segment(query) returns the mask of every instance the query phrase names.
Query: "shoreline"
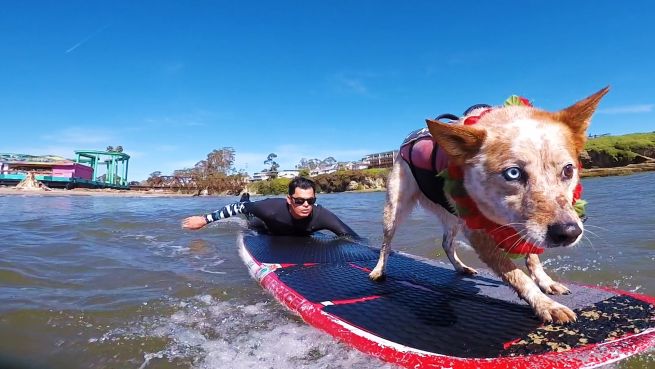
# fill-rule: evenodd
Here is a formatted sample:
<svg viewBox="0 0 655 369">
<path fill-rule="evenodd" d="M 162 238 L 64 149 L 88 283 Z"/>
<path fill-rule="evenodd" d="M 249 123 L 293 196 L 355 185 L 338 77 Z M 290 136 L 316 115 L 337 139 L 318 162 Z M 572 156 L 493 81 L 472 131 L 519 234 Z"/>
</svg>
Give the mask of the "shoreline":
<svg viewBox="0 0 655 369">
<path fill-rule="evenodd" d="M 601 177 L 614 176 L 621 176 L 640 173 L 644 172 L 655 171 L 655 162 L 650 161 L 638 164 L 630 164 L 626 166 L 619 167 L 599 168 L 587 168 L 583 169 L 580 177 L 583 178 Z"/>
<path fill-rule="evenodd" d="M 60 189 L 40 190 L 42 189 L 35 190 L 17 189 L 13 187 L 0 187 L 0 196 L 9 195 L 36 196 L 89 196 L 112 197 L 138 197 L 143 198 L 154 197 L 193 197 L 193 194 L 182 194 L 173 192 L 155 191 L 138 191 L 124 190 L 102 189 L 76 189 L 70 190 Z"/>
<path fill-rule="evenodd" d="M 110 189 L 85 189 L 81 188 L 70 190 L 59 189 L 43 190 L 37 190 L 17 189 L 14 187 L 0 187 L 0 196 L 10 195 L 33 196 L 89 196 L 122 197 L 157 198 L 162 197 L 194 197 L 194 194 L 183 194 L 175 192 L 157 190 L 151 191 L 118 190 Z M 639 164 L 631 164 L 623 167 L 601 168 L 592 168 L 584 169 L 581 174 L 581 178 L 607 177 L 610 176 L 622 176 L 647 172 L 655 171 L 655 162 L 648 162 Z M 380 192 L 386 191 L 386 188 L 345 191 L 342 193 Z M 226 195 L 208 195 L 213 197 L 228 196 Z"/>
</svg>

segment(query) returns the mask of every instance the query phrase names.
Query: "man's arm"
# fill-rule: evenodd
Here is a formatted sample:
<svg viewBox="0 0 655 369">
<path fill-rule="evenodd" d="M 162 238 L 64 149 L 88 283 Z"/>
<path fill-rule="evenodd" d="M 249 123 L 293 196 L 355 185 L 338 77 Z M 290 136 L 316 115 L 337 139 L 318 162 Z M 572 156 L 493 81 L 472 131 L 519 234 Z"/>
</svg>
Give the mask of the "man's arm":
<svg viewBox="0 0 655 369">
<path fill-rule="evenodd" d="M 241 202 L 229 204 L 218 210 L 212 213 L 205 215 L 206 220 L 207 224 L 218 220 L 228 218 L 235 215 L 245 213 L 245 207 L 247 203 Z"/>
<path fill-rule="evenodd" d="M 200 216 L 192 216 L 184 219 L 181 226 L 186 229 L 190 229 L 194 230 L 199 229 L 212 222 L 239 214 L 248 213 L 247 207 L 251 202 L 236 202 L 238 203 L 229 204 L 218 210 L 212 213 Z"/>
<path fill-rule="evenodd" d="M 320 207 L 320 214 L 317 226 L 318 230 L 323 229 L 329 230 L 334 233 L 338 236 L 347 236 L 356 239 L 362 239 L 359 235 L 330 211 L 324 207 Z"/>
</svg>

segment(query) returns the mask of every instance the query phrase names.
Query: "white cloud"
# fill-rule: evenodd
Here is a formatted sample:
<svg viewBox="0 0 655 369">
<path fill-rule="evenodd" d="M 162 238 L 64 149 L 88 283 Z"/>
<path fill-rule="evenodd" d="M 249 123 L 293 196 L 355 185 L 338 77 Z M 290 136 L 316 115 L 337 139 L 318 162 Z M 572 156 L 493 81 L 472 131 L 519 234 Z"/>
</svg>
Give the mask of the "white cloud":
<svg viewBox="0 0 655 369">
<path fill-rule="evenodd" d="M 124 153 L 129 155 L 131 159 L 139 158 L 143 158 L 147 157 L 147 155 L 146 153 L 142 151 L 133 150 L 129 149 L 131 150 L 125 150 Z"/>
<path fill-rule="evenodd" d="M 101 27 L 71 47 L 65 51 L 66 54 L 70 53 L 93 38 L 103 31 L 109 27 L 108 25 Z"/>
<path fill-rule="evenodd" d="M 185 68 L 185 64 L 181 62 L 168 62 L 163 64 L 162 69 L 164 73 L 169 74 L 176 74 L 176 73 L 181 71 Z"/>
<path fill-rule="evenodd" d="M 196 127 L 207 126 L 207 124 L 201 122 L 195 121 L 188 121 L 184 123 L 184 124 L 189 127 Z"/>
<path fill-rule="evenodd" d="M 369 95 L 369 89 L 364 81 L 368 78 L 374 77 L 374 75 L 367 73 L 358 73 L 350 75 L 347 75 L 343 73 L 338 73 L 330 78 L 331 82 L 335 85 L 336 89 L 342 91 L 359 95 Z"/>
<path fill-rule="evenodd" d="M 33 147 L 29 146 L 13 147 L 3 148 L 3 152 L 23 154 L 40 156 L 43 155 L 53 155 L 63 157 L 69 159 L 75 159 L 75 150 L 79 149 L 72 146 L 62 145 L 63 146 L 51 145 L 46 145 L 44 146 Z"/>
<path fill-rule="evenodd" d="M 147 126 L 166 127 L 203 127 L 215 125 L 226 119 L 230 119 L 231 115 L 230 113 L 220 113 L 204 109 L 198 109 L 193 111 L 185 113 L 163 116 L 150 116 L 143 119 L 143 122 L 147 124 Z"/>
<path fill-rule="evenodd" d="M 160 144 L 162 145 L 157 145 L 153 147 L 154 150 L 162 152 L 170 152 L 177 151 L 179 148 L 180 147 L 176 145 L 166 144 Z"/>
<path fill-rule="evenodd" d="M 620 106 L 611 108 L 599 109 L 597 113 L 604 114 L 626 114 L 645 113 L 652 112 L 655 104 L 642 104 L 640 105 L 632 105 Z"/>
<path fill-rule="evenodd" d="M 341 78 L 340 82 L 349 90 L 358 94 L 363 94 L 361 95 L 367 94 L 368 90 L 367 88 L 361 80 L 351 78 L 347 78 L 343 77 L 345 78 Z"/>
<path fill-rule="evenodd" d="M 75 127 L 69 127 L 53 133 L 42 135 L 41 139 L 52 142 L 69 144 L 74 145 L 96 145 L 98 144 L 103 145 L 114 140 L 114 135 L 104 130 L 98 130 Z"/>
<path fill-rule="evenodd" d="M 200 160 L 196 159 L 191 159 L 187 160 L 183 160 L 173 161 L 168 163 L 167 166 L 170 170 L 171 174 L 174 170 L 189 168 L 193 168 Z"/>
</svg>

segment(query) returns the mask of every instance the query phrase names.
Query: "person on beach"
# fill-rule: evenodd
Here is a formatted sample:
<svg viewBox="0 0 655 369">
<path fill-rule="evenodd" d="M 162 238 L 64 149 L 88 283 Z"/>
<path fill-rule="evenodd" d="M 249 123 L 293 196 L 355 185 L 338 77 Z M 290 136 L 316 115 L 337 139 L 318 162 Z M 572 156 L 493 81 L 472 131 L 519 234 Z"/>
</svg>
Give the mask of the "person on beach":
<svg viewBox="0 0 655 369">
<path fill-rule="evenodd" d="M 328 230 L 339 236 L 346 236 L 359 239 L 358 235 L 335 215 L 327 209 L 316 204 L 316 189 L 314 181 L 301 177 L 295 177 L 289 184 L 288 194 L 287 198 L 273 198 L 251 202 L 247 193 L 243 194 L 240 202 L 227 205 L 212 213 L 200 216 L 193 216 L 185 218 L 182 223 L 183 229 L 198 230 L 212 222 L 239 214 L 244 214 L 248 217 L 254 216 L 256 218 L 249 221 L 251 228 L 264 231 L 274 235 L 283 235 L 306 236 L 320 230 Z"/>
</svg>

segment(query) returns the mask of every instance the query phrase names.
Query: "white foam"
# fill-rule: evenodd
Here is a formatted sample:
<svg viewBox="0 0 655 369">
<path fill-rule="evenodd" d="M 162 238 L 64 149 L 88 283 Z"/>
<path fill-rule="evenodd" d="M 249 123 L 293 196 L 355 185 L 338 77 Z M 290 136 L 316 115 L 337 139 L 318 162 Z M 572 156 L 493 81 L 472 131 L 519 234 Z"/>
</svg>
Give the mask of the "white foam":
<svg viewBox="0 0 655 369">
<path fill-rule="evenodd" d="M 178 310 L 168 317 L 146 318 L 141 322 L 107 333 L 99 340 L 114 340 L 132 336 L 165 338 L 168 343 L 161 351 L 145 353 L 139 369 L 146 369 L 155 360 L 182 360 L 194 363 L 192 367 L 200 369 L 231 368 L 237 369 L 254 368 L 334 368 L 373 367 L 387 369 L 396 367 L 339 343 L 326 334 L 305 324 L 294 315 L 274 302 L 261 302 L 253 304 L 240 304 L 235 301 L 220 301 L 208 295 L 202 295 L 180 301 L 169 301 L 169 305 Z"/>
<path fill-rule="evenodd" d="M 457 249 L 458 248 L 470 250 L 474 250 L 472 246 L 468 243 L 462 240 L 455 240 L 454 243 Z"/>
</svg>

